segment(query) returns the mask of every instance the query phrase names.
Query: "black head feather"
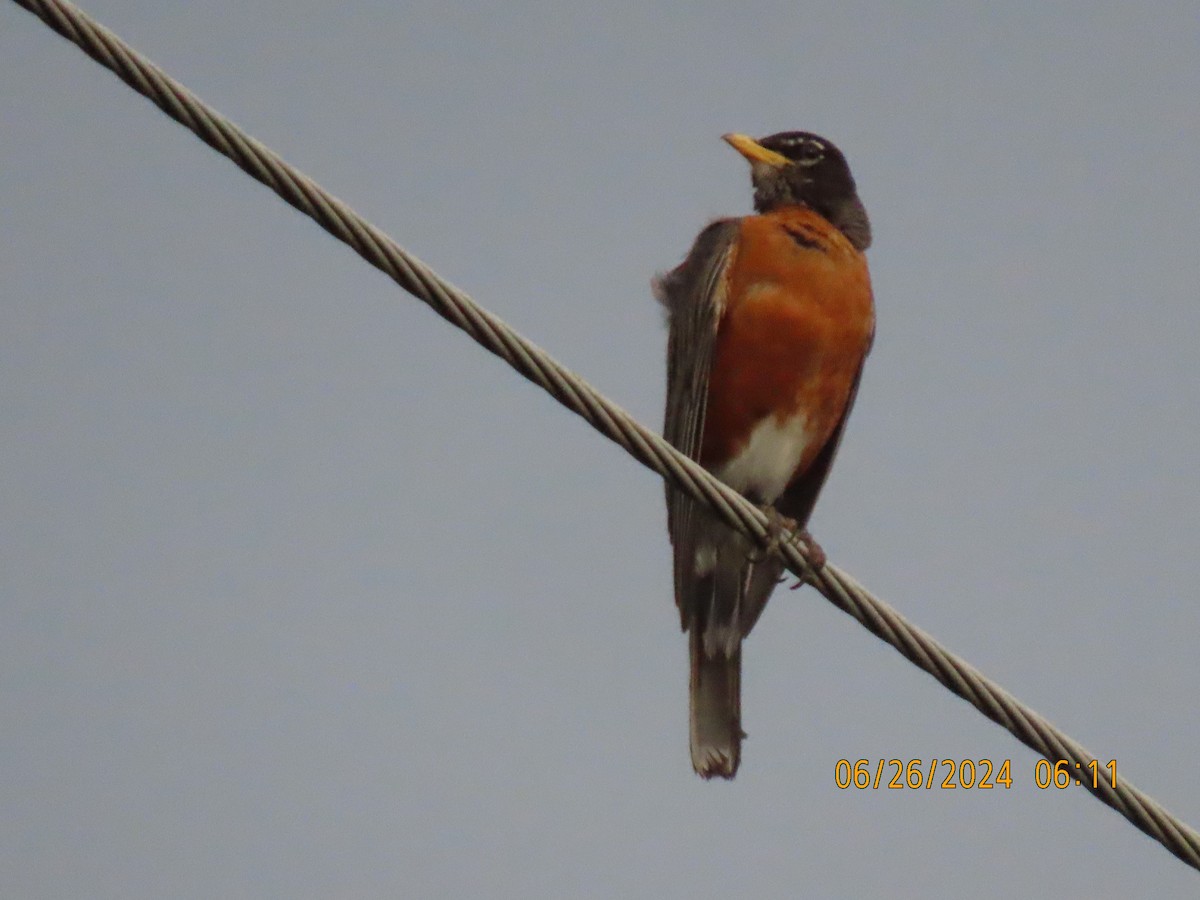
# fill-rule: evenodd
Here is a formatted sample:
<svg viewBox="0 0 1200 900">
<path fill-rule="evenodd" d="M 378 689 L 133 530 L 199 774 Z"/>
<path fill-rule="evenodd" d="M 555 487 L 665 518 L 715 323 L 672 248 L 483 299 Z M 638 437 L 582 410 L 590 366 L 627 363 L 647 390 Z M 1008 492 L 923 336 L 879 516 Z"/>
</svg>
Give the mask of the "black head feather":
<svg viewBox="0 0 1200 900">
<path fill-rule="evenodd" d="M 759 145 L 786 158 L 789 162 L 781 167 L 752 161 L 752 176 L 755 209 L 760 213 L 790 205 L 801 205 L 811 208 L 844 233 L 856 248 L 863 251 L 871 244 L 871 229 L 865 209 L 857 194 L 855 182 L 845 158 L 839 149 L 829 141 L 812 133 L 795 131 L 775 134 L 758 140 Z"/>
</svg>

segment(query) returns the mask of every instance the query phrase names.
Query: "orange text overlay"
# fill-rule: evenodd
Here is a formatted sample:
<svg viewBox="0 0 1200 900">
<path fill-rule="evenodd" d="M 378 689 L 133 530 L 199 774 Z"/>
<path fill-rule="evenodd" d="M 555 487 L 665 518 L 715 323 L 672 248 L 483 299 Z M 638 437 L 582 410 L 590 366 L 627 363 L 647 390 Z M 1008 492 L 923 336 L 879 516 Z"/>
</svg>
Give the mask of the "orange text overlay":
<svg viewBox="0 0 1200 900">
<path fill-rule="evenodd" d="M 996 761 L 989 759 L 917 759 L 908 760 L 894 759 L 839 759 L 834 766 L 834 785 L 840 789 L 878 790 L 959 789 L 976 790 L 1011 789 L 1014 782 L 1012 761 L 1008 759 Z M 1053 761 L 1040 759 L 1034 764 L 1031 782 L 1039 789 L 1064 789 L 1073 785 L 1098 789 L 1116 786 L 1116 760 L 1105 763 L 1095 760 L 1085 764 L 1064 760 Z"/>
</svg>

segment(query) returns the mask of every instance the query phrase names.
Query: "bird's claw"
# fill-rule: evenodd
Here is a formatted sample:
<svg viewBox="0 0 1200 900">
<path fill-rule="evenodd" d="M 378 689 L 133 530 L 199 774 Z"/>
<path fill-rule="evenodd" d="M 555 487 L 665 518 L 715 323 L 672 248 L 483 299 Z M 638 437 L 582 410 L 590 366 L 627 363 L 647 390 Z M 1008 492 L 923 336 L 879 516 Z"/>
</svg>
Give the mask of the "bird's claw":
<svg viewBox="0 0 1200 900">
<path fill-rule="evenodd" d="M 785 543 L 797 546 L 815 571 L 820 571 L 826 565 L 827 557 L 824 551 L 806 528 L 798 530 L 798 524 L 795 520 L 780 513 L 772 506 L 765 506 L 763 511 L 767 518 L 767 531 L 769 538 L 767 545 L 762 551 L 751 555 L 751 562 L 757 562 L 772 555 L 780 555 Z M 804 579 L 798 579 L 791 589 L 796 589 L 804 583 Z M 784 535 L 791 533 L 790 539 L 785 542 Z"/>
<path fill-rule="evenodd" d="M 825 566 L 827 562 L 827 554 L 806 528 L 796 534 L 794 541 L 799 547 L 815 572 L 820 572 Z M 798 578 L 790 587 L 791 591 L 801 587 L 806 582 L 806 578 Z"/>
<path fill-rule="evenodd" d="M 798 524 L 795 520 L 780 514 L 774 506 L 765 505 L 760 508 L 767 519 L 766 531 L 769 539 L 767 545 L 761 551 L 751 552 L 750 561 L 756 563 L 775 555 L 780 555 L 784 542 L 784 535 L 795 530 Z"/>
</svg>

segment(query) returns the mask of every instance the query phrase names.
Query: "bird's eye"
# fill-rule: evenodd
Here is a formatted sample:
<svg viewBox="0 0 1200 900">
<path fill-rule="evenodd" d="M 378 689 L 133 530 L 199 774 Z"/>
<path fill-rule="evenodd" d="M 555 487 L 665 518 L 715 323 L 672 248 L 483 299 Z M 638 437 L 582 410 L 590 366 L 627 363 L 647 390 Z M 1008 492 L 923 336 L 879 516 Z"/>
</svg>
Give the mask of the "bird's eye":
<svg viewBox="0 0 1200 900">
<path fill-rule="evenodd" d="M 818 143 L 813 141 L 804 141 L 797 149 L 796 161 L 801 165 L 806 166 L 814 165 L 822 160 L 824 156 L 824 147 Z"/>
</svg>

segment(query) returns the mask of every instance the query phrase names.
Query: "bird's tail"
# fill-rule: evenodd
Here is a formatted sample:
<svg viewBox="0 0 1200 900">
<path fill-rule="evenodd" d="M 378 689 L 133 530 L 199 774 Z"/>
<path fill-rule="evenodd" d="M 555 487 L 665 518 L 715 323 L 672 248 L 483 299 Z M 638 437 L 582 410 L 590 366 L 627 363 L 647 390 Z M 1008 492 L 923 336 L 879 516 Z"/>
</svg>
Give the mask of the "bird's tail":
<svg viewBox="0 0 1200 900">
<path fill-rule="evenodd" d="M 743 736 L 740 721 L 741 640 L 728 653 L 724 647 L 712 648 L 715 652 L 711 655 L 706 651 L 702 628 L 694 622 L 689 634 L 690 660 L 690 748 L 693 767 L 698 774 L 707 779 L 718 776 L 728 779 L 734 776 L 739 765 L 741 740 Z"/>
</svg>

